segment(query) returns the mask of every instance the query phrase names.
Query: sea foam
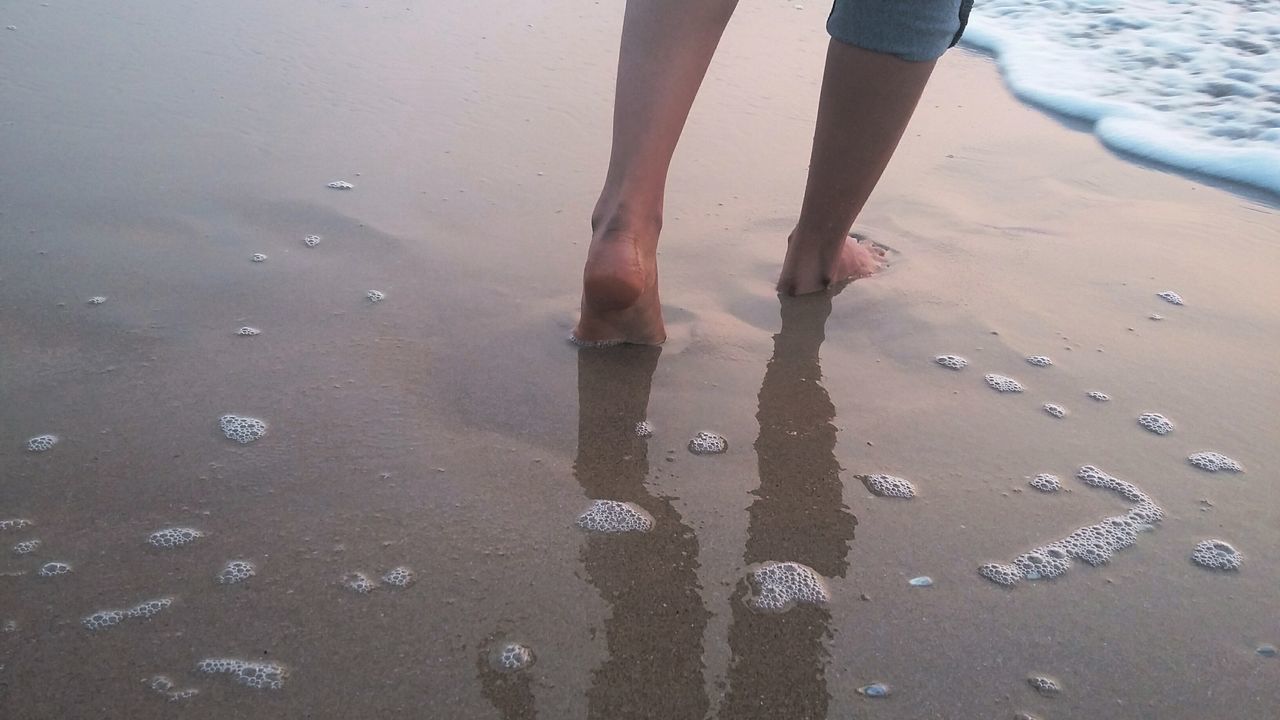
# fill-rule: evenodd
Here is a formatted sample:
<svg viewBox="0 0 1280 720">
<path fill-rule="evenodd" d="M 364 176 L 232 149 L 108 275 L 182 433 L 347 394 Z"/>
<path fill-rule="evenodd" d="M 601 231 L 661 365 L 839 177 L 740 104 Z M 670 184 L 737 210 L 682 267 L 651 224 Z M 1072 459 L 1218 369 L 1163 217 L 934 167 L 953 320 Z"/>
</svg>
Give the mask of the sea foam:
<svg viewBox="0 0 1280 720">
<path fill-rule="evenodd" d="M 1107 147 L 1163 164 L 1280 193 L 1280 0 L 1127 0 L 987 0 L 976 5 L 963 43 L 995 54 L 1008 84 L 1016 96 L 1033 104 L 1093 124 L 1093 131 Z"/>
</svg>

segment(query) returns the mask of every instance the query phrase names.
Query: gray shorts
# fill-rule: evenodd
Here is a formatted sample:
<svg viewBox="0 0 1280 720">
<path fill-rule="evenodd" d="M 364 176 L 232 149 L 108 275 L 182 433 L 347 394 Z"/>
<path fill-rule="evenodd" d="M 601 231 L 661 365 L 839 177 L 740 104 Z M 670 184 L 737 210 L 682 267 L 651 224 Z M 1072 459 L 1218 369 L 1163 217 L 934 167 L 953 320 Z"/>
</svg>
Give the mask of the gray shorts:
<svg viewBox="0 0 1280 720">
<path fill-rule="evenodd" d="M 826 25 L 829 34 L 838 41 L 868 50 L 892 55 L 907 61 L 920 62 L 935 60 L 958 42 L 965 27 L 973 0 L 836 0 Z"/>
</svg>

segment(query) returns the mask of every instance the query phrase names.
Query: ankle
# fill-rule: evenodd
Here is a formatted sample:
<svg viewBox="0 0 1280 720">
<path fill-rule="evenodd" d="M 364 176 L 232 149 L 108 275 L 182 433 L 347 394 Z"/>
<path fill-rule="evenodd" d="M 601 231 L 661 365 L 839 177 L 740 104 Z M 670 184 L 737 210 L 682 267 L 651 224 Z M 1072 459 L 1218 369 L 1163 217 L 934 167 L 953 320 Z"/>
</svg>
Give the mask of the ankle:
<svg viewBox="0 0 1280 720">
<path fill-rule="evenodd" d="M 663 226 L 661 203 L 637 203 L 626 201 L 614 201 L 602 196 L 591 216 L 591 226 L 594 235 L 628 236 L 633 237 L 656 236 Z"/>
</svg>

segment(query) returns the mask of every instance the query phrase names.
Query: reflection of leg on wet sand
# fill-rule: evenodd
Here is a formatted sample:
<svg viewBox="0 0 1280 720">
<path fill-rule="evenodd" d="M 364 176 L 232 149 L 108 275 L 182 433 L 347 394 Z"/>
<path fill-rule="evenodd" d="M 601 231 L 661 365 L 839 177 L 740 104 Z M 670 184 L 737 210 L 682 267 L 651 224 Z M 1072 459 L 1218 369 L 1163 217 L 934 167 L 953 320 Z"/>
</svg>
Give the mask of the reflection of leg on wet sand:
<svg viewBox="0 0 1280 720">
<path fill-rule="evenodd" d="M 594 672 L 588 695 L 588 717 L 606 720 L 633 718 L 704 718 L 710 705 L 703 686 L 702 639 L 709 614 L 698 591 L 698 541 L 667 498 L 653 495 L 645 484 L 649 469 L 646 440 L 637 436 L 634 425 L 645 419 L 652 377 L 661 349 L 650 347 L 614 347 L 579 352 L 579 443 L 574 473 L 589 499 L 608 499 L 634 503 L 652 515 L 654 522 L 651 532 L 587 536 L 581 553 L 588 578 L 610 606 L 610 616 L 604 621 L 608 658 Z"/>
<path fill-rule="evenodd" d="M 811 296 L 782 300 L 782 330 L 774 336 L 774 354 L 767 367 L 759 398 L 757 452 L 760 484 L 749 510 L 749 526 L 744 561 L 749 564 L 773 560 L 803 563 L 826 577 L 844 576 L 847 566 L 847 553 L 857 519 L 842 502 L 841 468 L 835 458 L 834 407 L 820 381 L 819 351 L 831 305 L 829 296 Z M 727 692 L 720 715 L 727 720 L 746 718 L 826 718 L 829 697 L 824 676 L 827 653 L 824 642 L 829 634 L 830 613 L 826 608 L 801 605 L 781 614 L 760 614 L 747 607 L 745 581 L 733 594 L 729 642 L 732 655 Z"/>
</svg>

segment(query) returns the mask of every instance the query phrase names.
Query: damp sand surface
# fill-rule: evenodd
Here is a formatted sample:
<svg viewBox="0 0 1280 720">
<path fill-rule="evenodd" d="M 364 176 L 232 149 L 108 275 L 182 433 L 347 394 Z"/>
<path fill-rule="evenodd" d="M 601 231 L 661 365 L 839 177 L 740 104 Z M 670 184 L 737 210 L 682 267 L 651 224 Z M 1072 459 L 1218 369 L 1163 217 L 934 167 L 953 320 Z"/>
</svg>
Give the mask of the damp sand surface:
<svg viewBox="0 0 1280 720">
<path fill-rule="evenodd" d="M 487 10 L 461 3 L 354 6 L 298 2 L 207 6 L 146 0 L 125 6 L 64 3 L 6 5 L 0 179 L 0 520 L 30 520 L 0 526 L 0 716 L 19 718 L 171 717 L 210 718 L 405 716 L 433 706 L 466 718 L 779 717 L 1265 717 L 1280 699 L 1280 664 L 1256 650 L 1280 642 L 1274 604 L 1280 519 L 1276 280 L 1280 227 L 1273 202 L 1127 163 L 1082 134 L 1010 99 L 989 59 L 960 50 L 946 56 L 858 229 L 892 249 L 890 269 L 838 295 L 779 303 L 771 284 L 801 195 L 825 42 L 820 7 L 741 7 L 726 35 L 673 166 L 661 259 L 670 339 L 666 348 L 578 351 L 563 340 L 572 323 L 590 210 L 607 157 L 619 7 L 554 1 Z M 1002 587 L 977 573 L 1130 510 L 1133 502 L 1075 478 L 1085 464 L 1139 487 L 1165 515 L 1099 568 L 1075 559 L 1063 576 Z M 821 577 L 826 599 L 773 614 L 752 611 L 749 573 L 771 563 L 793 563 Z M 628 504 L 653 522 L 644 532 L 586 533 L 574 522 L 596 499 Z M 1203 569 L 1189 558 L 1203 540 L 1223 540 L 1244 556 L 1238 571 Z M 911 482 L 914 498 L 874 497 L 858 478 L 881 473 Z M 168 606 L 90 631 L 81 619 L 162 598 Z M 1245 471 L 1208 473 L 1186 461 L 1193 452 L 1221 452 Z M 724 454 L 692 455 L 686 446 L 702 430 L 727 439 Z M 261 420 L 244 444 L 223 434 L 224 415 Z M 195 541 L 159 548 L 147 538 L 169 527 L 199 532 Z M 982 379 L 988 372 L 1017 379 L 1023 393 L 995 393 Z M 1162 437 L 1138 425 L 1143 412 L 1164 415 L 1175 428 Z M 1027 484 L 1040 473 L 1060 477 L 1064 491 L 1044 495 Z M 240 583 L 218 582 L 233 560 L 254 568 Z M 934 363 L 944 353 L 969 360 L 958 372 Z M 1042 696 L 1027 679 L 1044 676 L 1060 691 Z M 872 682 L 894 688 L 887 698 L 858 694 Z M 30 453 L 27 440 L 50 433 L 58 442 Z M 368 592 L 343 586 L 360 572 Z"/>
</svg>

